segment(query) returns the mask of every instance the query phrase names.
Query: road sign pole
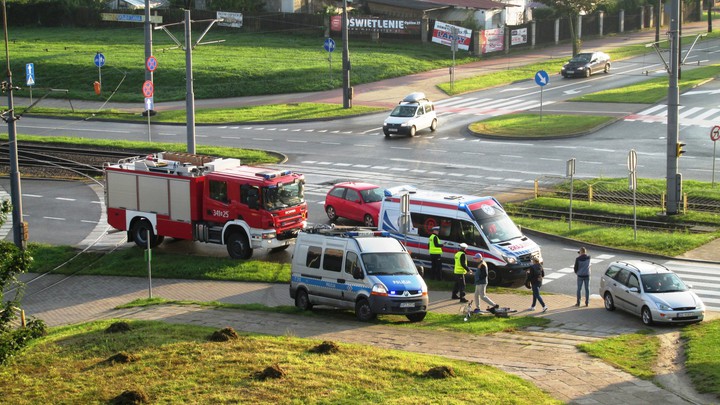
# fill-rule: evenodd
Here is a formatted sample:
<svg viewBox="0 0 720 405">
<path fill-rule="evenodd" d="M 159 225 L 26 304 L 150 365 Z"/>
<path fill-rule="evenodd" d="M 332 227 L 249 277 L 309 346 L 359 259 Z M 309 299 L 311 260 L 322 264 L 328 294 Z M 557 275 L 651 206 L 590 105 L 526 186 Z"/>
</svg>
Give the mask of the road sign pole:
<svg viewBox="0 0 720 405">
<path fill-rule="evenodd" d="M 715 168 L 716 150 L 716 146 L 717 142 L 713 142 L 714 147 L 713 148 L 712 170 L 712 186 L 714 189 L 715 177 Z"/>
</svg>

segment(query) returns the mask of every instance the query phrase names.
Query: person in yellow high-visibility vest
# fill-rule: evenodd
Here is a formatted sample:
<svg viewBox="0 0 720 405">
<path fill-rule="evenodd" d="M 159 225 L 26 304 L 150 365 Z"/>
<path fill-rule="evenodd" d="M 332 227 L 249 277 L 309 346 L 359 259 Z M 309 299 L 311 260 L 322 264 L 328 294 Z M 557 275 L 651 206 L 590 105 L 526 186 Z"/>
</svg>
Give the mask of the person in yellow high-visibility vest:
<svg viewBox="0 0 720 405">
<path fill-rule="evenodd" d="M 462 243 L 458 246 L 461 247 L 455 255 L 454 274 L 455 282 L 451 299 L 459 299 L 461 303 L 469 302 L 465 298 L 465 276 L 469 270 L 467 263 L 467 258 L 465 252 L 468 246 L 466 243 Z"/>
<path fill-rule="evenodd" d="M 432 228 L 432 233 L 429 237 L 428 242 L 428 252 L 430 256 L 432 265 L 431 270 L 429 275 L 429 279 L 436 280 L 442 280 L 442 265 L 441 261 L 443 244 L 440 242 L 438 234 L 440 229 L 439 225 Z"/>
</svg>

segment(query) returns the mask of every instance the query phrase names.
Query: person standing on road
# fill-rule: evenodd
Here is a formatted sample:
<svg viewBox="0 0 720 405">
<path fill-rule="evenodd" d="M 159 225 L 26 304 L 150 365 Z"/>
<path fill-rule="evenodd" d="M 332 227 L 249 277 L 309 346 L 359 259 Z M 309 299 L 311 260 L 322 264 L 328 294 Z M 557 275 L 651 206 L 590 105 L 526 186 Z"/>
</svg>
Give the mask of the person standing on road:
<svg viewBox="0 0 720 405">
<path fill-rule="evenodd" d="M 575 306 L 579 308 L 581 300 L 581 290 L 584 284 L 585 298 L 585 307 L 589 306 L 589 281 L 591 273 L 591 259 L 587 252 L 585 247 L 580 247 L 578 252 L 579 256 L 575 260 L 574 267 L 574 271 L 577 277 L 577 285 L 576 298 L 577 298 Z"/>
<path fill-rule="evenodd" d="M 443 244 L 440 242 L 438 234 L 440 229 L 439 225 L 432 228 L 432 232 L 429 238 L 428 245 L 428 252 L 430 256 L 431 260 L 431 270 L 429 278 L 433 280 L 442 280 L 442 265 L 441 261 Z"/>
<path fill-rule="evenodd" d="M 474 271 L 475 281 L 474 279 L 475 289 L 474 295 L 475 309 L 475 313 L 480 312 L 479 301 L 481 299 L 489 305 L 487 310 L 494 313 L 499 306 L 492 301 L 486 294 L 488 271 L 488 267 L 481 254 L 477 253 L 474 257 L 479 260 L 477 267 Z"/>
<path fill-rule="evenodd" d="M 533 296 L 532 304 L 528 311 L 534 311 L 536 303 L 537 301 L 543 308 L 542 312 L 546 312 L 548 308 L 545 304 L 540 294 L 540 288 L 542 284 L 542 280 L 544 276 L 544 270 L 537 257 L 532 257 L 532 266 L 528 270 L 528 278 L 530 282 Z"/>
<path fill-rule="evenodd" d="M 455 282 L 451 299 L 459 299 L 461 303 L 469 302 L 465 298 L 465 276 L 469 270 L 467 263 L 466 250 L 468 246 L 466 243 L 462 243 L 458 246 L 461 247 L 455 255 L 454 274 Z"/>
</svg>

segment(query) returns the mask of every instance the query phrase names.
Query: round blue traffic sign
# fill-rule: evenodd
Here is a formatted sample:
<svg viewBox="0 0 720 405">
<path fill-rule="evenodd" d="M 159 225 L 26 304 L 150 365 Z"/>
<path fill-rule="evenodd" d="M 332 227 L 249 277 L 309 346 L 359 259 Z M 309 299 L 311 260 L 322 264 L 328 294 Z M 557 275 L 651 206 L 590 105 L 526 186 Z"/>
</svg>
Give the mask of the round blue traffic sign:
<svg viewBox="0 0 720 405">
<path fill-rule="evenodd" d="M 536 84 L 542 87 L 543 86 L 547 85 L 549 82 L 549 77 L 546 71 L 542 70 L 539 70 L 535 75 L 534 79 L 535 79 Z"/>
<path fill-rule="evenodd" d="M 95 56 L 94 58 L 94 62 L 97 67 L 102 67 L 105 63 L 105 57 L 102 53 L 98 52 Z"/>
<path fill-rule="evenodd" d="M 324 49 L 329 52 L 333 52 L 333 51 L 335 48 L 335 41 L 331 38 L 326 38 L 324 44 Z"/>
</svg>

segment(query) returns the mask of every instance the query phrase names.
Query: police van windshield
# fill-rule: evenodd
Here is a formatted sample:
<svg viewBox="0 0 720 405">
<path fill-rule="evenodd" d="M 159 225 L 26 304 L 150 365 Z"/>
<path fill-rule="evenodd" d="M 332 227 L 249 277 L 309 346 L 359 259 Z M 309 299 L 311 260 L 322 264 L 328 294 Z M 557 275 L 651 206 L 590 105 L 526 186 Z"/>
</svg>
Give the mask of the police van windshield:
<svg viewBox="0 0 720 405">
<path fill-rule="evenodd" d="M 472 210 L 473 215 L 478 223 L 482 232 L 491 243 L 499 243 L 509 241 L 513 239 L 522 237 L 522 233 L 502 209 L 498 206 L 483 205 L 483 208 Z"/>
<path fill-rule="evenodd" d="M 414 263 L 409 254 L 402 252 L 394 253 L 363 253 L 361 257 L 368 275 L 414 275 L 418 274 Z"/>
<path fill-rule="evenodd" d="M 390 116 L 397 117 L 413 117 L 417 108 L 417 106 L 416 106 L 399 105 L 394 108 L 390 115 Z"/>
<path fill-rule="evenodd" d="M 281 183 L 276 186 L 278 187 L 268 187 L 263 189 L 263 200 L 265 209 L 270 210 L 276 210 L 291 207 L 304 203 L 304 182 L 300 181 L 296 181 L 291 183 Z"/>
</svg>

